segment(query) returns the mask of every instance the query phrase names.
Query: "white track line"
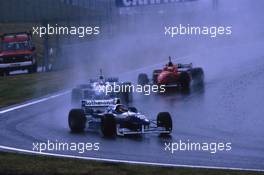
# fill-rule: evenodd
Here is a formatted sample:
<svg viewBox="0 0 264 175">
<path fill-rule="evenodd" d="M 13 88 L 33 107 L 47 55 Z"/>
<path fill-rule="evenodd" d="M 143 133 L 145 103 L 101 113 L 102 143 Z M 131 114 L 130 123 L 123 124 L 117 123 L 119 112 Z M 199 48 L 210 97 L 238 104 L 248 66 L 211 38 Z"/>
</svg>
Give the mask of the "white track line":
<svg viewBox="0 0 264 175">
<path fill-rule="evenodd" d="M 36 100 L 23 104 L 8 108 L 4 110 L 1 110 L 0 113 L 1 114 L 7 113 L 18 109 L 33 105 L 39 103 L 55 98 L 60 97 L 60 96 L 68 94 L 71 91 L 66 91 L 61 93 L 60 93 L 46 97 Z"/>
<path fill-rule="evenodd" d="M 52 153 L 38 152 L 29 150 L 13 148 L 14 147 L 2 146 L 0 144 L 0 149 L 11 151 L 34 154 L 38 155 L 42 155 L 58 157 L 69 158 L 79 159 L 88 160 L 101 161 L 115 163 L 125 163 L 134 164 L 147 165 L 154 166 L 173 167 L 193 168 L 211 169 L 226 170 L 251 171 L 262 172 L 264 172 L 264 170 L 262 169 L 257 169 L 237 168 L 226 167 L 210 166 L 204 166 L 194 165 L 178 164 L 158 163 L 149 162 L 139 161 L 120 160 L 118 159 L 110 159 L 91 157 L 87 157 L 70 155 L 58 154 Z"/>
</svg>

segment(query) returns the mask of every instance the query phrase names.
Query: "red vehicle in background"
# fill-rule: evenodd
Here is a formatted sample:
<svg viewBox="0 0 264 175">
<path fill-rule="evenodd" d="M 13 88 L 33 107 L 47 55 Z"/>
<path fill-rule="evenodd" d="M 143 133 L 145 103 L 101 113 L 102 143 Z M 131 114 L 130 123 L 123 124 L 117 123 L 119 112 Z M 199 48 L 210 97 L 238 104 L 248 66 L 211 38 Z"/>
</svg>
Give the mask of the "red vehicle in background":
<svg viewBox="0 0 264 175">
<path fill-rule="evenodd" d="M 163 69 L 158 69 L 153 71 L 152 78 L 153 84 L 162 85 L 166 88 L 179 88 L 184 90 L 188 90 L 190 87 L 191 83 L 200 85 L 203 84 L 204 78 L 204 73 L 202 68 L 193 68 L 192 63 L 188 64 L 173 64 L 170 57 L 169 58 L 169 63 L 165 65 Z M 150 83 L 150 79 L 149 79 L 147 74 L 143 73 L 140 73 L 138 77 L 138 84 L 143 85 L 149 84 Z"/>
<path fill-rule="evenodd" d="M 12 71 L 19 70 L 28 70 L 28 73 L 33 73 L 37 72 L 37 63 L 35 49 L 32 42 L 32 34 L 30 33 L 24 32 L 22 33 L 12 33 L 4 34 L 0 36 L 1 41 L 0 54 L 0 76 L 7 75 Z"/>
</svg>

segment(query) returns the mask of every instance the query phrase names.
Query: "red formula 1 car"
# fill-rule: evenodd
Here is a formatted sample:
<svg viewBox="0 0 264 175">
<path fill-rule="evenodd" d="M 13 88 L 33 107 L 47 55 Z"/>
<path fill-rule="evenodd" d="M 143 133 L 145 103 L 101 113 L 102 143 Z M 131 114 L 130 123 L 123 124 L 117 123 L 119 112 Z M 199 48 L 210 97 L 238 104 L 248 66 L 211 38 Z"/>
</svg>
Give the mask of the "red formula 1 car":
<svg viewBox="0 0 264 175">
<path fill-rule="evenodd" d="M 174 88 L 179 88 L 184 90 L 188 90 L 189 89 L 191 84 L 202 85 L 203 83 L 204 77 L 204 73 L 202 68 L 193 68 L 192 63 L 188 64 L 173 64 L 170 57 L 169 58 L 169 62 L 165 66 L 163 69 L 158 69 L 153 71 L 152 78 L 153 84 L 162 85 L 166 88 L 170 88 L 170 87 Z M 150 83 L 150 79 L 149 79 L 147 74 L 143 73 L 140 73 L 138 77 L 138 84 L 143 85 L 149 84 Z"/>
</svg>

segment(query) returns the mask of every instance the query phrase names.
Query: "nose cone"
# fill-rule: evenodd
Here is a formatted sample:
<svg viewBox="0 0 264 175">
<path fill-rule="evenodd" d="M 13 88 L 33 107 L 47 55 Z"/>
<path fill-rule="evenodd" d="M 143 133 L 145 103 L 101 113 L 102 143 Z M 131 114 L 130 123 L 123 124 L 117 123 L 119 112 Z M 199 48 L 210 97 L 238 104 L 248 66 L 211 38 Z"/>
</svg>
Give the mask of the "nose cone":
<svg viewBox="0 0 264 175">
<path fill-rule="evenodd" d="M 132 116 L 130 116 L 130 121 L 135 124 L 138 123 L 136 124 L 143 125 L 147 125 L 151 122 L 149 120 L 144 117 L 146 116 L 141 115 L 143 116 L 138 115 L 140 116 L 134 115 Z"/>
</svg>

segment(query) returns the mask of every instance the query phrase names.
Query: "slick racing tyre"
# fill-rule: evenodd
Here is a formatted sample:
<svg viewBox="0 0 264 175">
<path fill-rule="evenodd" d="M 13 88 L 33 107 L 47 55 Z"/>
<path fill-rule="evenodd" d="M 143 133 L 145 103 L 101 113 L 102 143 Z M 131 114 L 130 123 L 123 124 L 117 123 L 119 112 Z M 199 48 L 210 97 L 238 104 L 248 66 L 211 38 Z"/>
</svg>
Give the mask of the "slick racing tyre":
<svg viewBox="0 0 264 175">
<path fill-rule="evenodd" d="M 101 119 L 101 131 L 104 137 L 115 137 L 116 135 L 116 121 L 113 115 L 109 114 L 105 114 Z"/>
<path fill-rule="evenodd" d="M 192 70 L 191 68 L 191 73 L 193 81 L 195 85 L 202 85 L 204 81 L 204 73 L 202 68 L 193 68 Z"/>
<path fill-rule="evenodd" d="M 157 84 L 158 75 L 163 71 L 161 70 L 154 70 L 152 75 L 153 83 L 156 84 Z"/>
<path fill-rule="evenodd" d="M 71 93 L 71 102 L 72 106 L 77 107 L 81 107 L 82 92 L 82 90 L 78 88 L 74 88 Z"/>
<path fill-rule="evenodd" d="M 143 86 L 148 84 L 149 82 L 149 80 L 147 74 L 141 73 L 140 75 L 139 73 L 138 80 L 138 84 Z"/>
<path fill-rule="evenodd" d="M 178 80 L 178 82 L 180 86 L 181 89 L 184 90 L 189 90 L 190 88 L 190 83 L 191 79 L 189 74 L 187 73 L 189 72 L 184 72 L 180 73 Z"/>
<path fill-rule="evenodd" d="M 72 132 L 78 133 L 79 132 L 83 132 L 85 127 L 86 119 L 84 111 L 81 109 L 72 109 L 69 113 L 68 120 L 69 128 L 70 128 Z"/>
<path fill-rule="evenodd" d="M 169 131 L 169 133 L 171 133 L 173 126 L 171 117 L 170 113 L 166 112 L 160 112 L 157 116 L 157 127 L 163 127 L 167 130 L 165 131 Z"/>
</svg>

